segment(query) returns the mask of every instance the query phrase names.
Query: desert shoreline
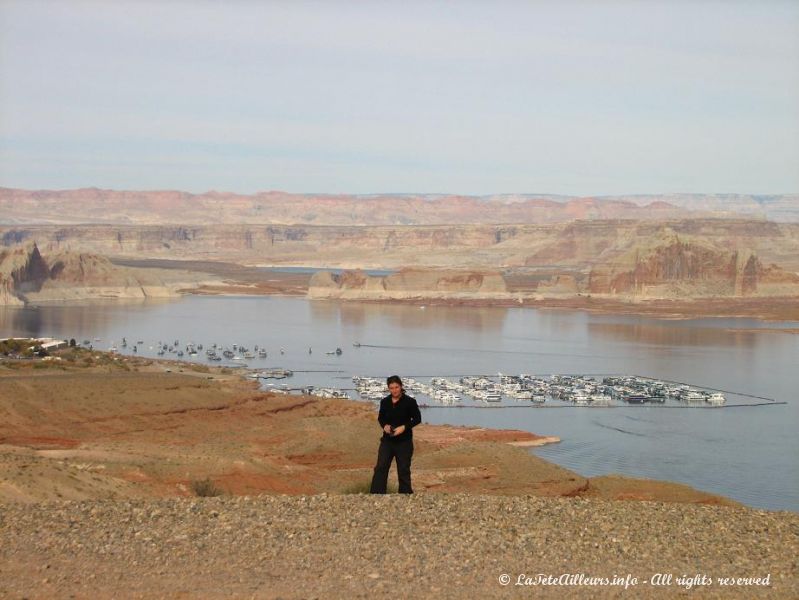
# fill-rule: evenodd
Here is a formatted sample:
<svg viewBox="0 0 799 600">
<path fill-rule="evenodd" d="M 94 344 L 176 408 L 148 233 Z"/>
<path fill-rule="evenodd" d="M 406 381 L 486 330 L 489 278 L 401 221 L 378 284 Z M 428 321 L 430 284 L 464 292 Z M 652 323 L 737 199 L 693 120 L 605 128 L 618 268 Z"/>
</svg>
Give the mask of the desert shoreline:
<svg viewBox="0 0 799 600">
<path fill-rule="evenodd" d="M 799 276 L 773 266 L 765 268 L 752 257 L 747 263 L 762 271 L 762 291 L 752 277 L 736 274 L 734 284 L 722 279 L 709 287 L 696 286 L 679 293 L 675 283 L 643 286 L 627 282 L 620 292 L 606 284 L 607 275 L 593 270 L 589 273 L 548 268 L 544 271 L 512 268 L 487 269 L 479 266 L 400 267 L 385 263 L 381 272 L 363 271 L 350 261 L 341 276 L 330 274 L 329 265 L 278 263 L 268 267 L 210 260 L 140 259 L 70 252 L 41 253 L 36 243 L 27 243 L 1 254 L 0 305 L 25 306 L 78 302 L 100 298 L 106 300 L 144 300 L 156 298 L 176 298 L 186 294 L 205 295 L 287 296 L 376 303 L 446 306 L 526 308 L 644 316 L 667 319 L 686 319 L 708 317 L 739 317 L 770 321 L 799 321 L 799 302 L 790 283 Z M 587 276 L 600 282 L 587 286 L 576 281 Z M 678 241 L 675 252 L 688 252 Z M 724 292 L 707 293 L 712 289 Z"/>
<path fill-rule="evenodd" d="M 783 598 L 799 592 L 797 565 L 799 514 L 756 509 L 679 484 L 614 476 L 586 478 L 534 456 L 524 445 L 556 441 L 524 431 L 423 424 L 414 429 L 413 496 L 365 494 L 379 438 L 374 407 L 365 402 L 263 393 L 234 372 L 165 360 L 147 360 L 82 351 L 75 365 L 0 362 L 0 566 L 4 575 L 0 595 L 12 597 L 178 597 L 278 599 L 326 596 L 364 598 L 392 591 L 392 569 L 416 573 L 403 587 L 403 595 L 452 599 L 473 595 L 494 599 L 510 597 L 501 576 L 582 574 L 624 582 L 613 586 L 556 586 L 557 597 L 623 598 L 630 594 L 647 595 L 657 573 L 701 574 L 711 578 L 701 595 L 710 598 Z M 658 590 L 663 597 L 683 597 L 686 586 L 672 585 Z M 197 494 L 195 484 L 205 479 L 221 493 Z M 751 578 L 751 583 L 721 585 L 724 577 Z M 512 585 L 509 593 L 531 590 Z"/>
<path fill-rule="evenodd" d="M 140 298 L 128 298 L 109 295 L 103 298 L 91 297 L 66 297 L 58 299 L 39 299 L 23 306 L 29 309 L 51 306 L 65 306 L 98 303 L 139 303 L 144 301 L 175 302 L 186 296 L 249 297 L 284 297 L 306 299 L 316 302 L 335 302 L 395 305 L 488 308 L 518 308 L 570 312 L 586 312 L 596 314 L 641 316 L 676 321 L 704 318 L 747 318 L 768 323 L 799 321 L 799 300 L 793 298 L 765 299 L 748 302 L 743 302 L 713 299 L 699 299 L 692 301 L 658 301 L 624 302 L 615 300 L 585 299 L 525 299 L 521 302 L 511 299 L 428 298 L 420 297 L 399 299 L 355 298 L 308 298 L 306 292 L 278 289 L 266 291 L 256 286 L 221 282 L 214 284 L 205 284 L 197 288 L 181 288 L 175 295 Z M 799 328 L 782 327 L 761 329 L 741 328 L 731 328 L 730 331 L 751 332 L 799 333 Z"/>
<path fill-rule="evenodd" d="M 533 294 L 508 294 L 494 298 L 470 298 L 462 294 L 449 297 L 429 297 L 422 295 L 409 298 L 383 298 L 353 297 L 331 298 L 313 297 L 315 301 L 359 302 L 377 304 L 403 304 L 408 305 L 519 308 L 572 311 L 583 311 L 598 314 L 611 314 L 645 316 L 663 319 L 684 320 L 698 318 L 751 318 L 766 322 L 799 321 L 799 300 L 792 297 L 752 298 L 699 298 L 688 300 L 669 300 L 659 299 L 630 301 L 594 296 L 578 295 L 571 297 L 537 297 Z M 226 262 L 209 272 L 207 262 L 184 261 L 164 261 L 155 260 L 127 261 L 123 263 L 143 267 L 150 264 L 163 269 L 187 270 L 198 269 L 198 273 L 207 273 L 220 279 L 217 283 L 206 283 L 198 287 L 179 290 L 186 295 L 229 296 L 271 296 L 308 297 L 308 286 L 312 273 L 279 271 L 286 265 L 247 267 L 236 265 L 239 275 L 234 271 L 228 279 L 221 276 L 227 266 Z"/>
<path fill-rule="evenodd" d="M 463 294 L 454 294 L 449 297 L 433 297 L 421 295 L 409 298 L 344 297 L 336 298 L 313 297 L 314 302 L 322 300 L 379 304 L 404 304 L 408 305 L 518 308 L 529 308 L 547 310 L 582 311 L 598 314 L 611 314 L 645 316 L 663 319 L 684 320 L 698 318 L 751 318 L 767 322 L 799 321 L 799 299 L 792 297 L 739 298 L 702 297 L 688 300 L 654 299 L 628 300 L 581 294 L 569 297 L 542 297 L 538 294 L 509 292 L 493 298 L 470 298 Z M 219 278 L 219 282 L 181 290 L 186 295 L 308 297 L 309 285 L 314 269 L 327 269 L 327 266 L 289 265 L 263 265 L 247 266 L 207 261 L 191 261 L 151 259 L 133 260 L 112 259 L 116 262 L 140 268 L 154 267 L 203 273 Z M 304 272 L 284 271 L 280 269 L 302 269 Z"/>
<path fill-rule="evenodd" d="M 335 493 L 350 484 L 369 479 L 379 436 L 374 405 L 362 401 L 281 394 L 260 390 L 255 382 L 232 369 L 136 357 L 76 348 L 56 351 L 55 356 L 77 355 L 76 361 L 0 361 L 0 454 L 6 458 L 4 483 L 0 487 L 0 501 L 113 497 L 111 490 L 142 496 L 187 496 L 191 480 L 217 476 L 232 495 L 259 493 Z M 415 432 L 418 462 L 430 464 L 416 474 L 420 490 L 452 492 L 480 490 L 503 494 L 535 493 L 549 495 L 684 501 L 739 506 L 735 501 L 675 483 L 614 476 L 587 478 L 536 457 L 527 448 L 561 441 L 557 437 L 525 431 L 422 423 Z M 27 471 L 13 466 L 27 461 L 40 466 L 65 489 L 39 490 Z M 183 444 L 215 447 L 207 436 L 217 436 L 218 449 L 207 450 L 219 466 L 210 469 L 200 459 L 202 452 L 172 455 Z M 92 459 L 85 480 L 70 481 L 71 463 Z M 234 437 L 236 427 L 243 427 L 250 445 L 245 448 Z M 285 466 L 295 463 L 307 471 L 304 478 Z M 478 447 L 485 447 L 484 454 L 469 455 Z M 327 425 L 338 427 L 334 435 L 327 431 Z M 170 462 L 184 464 L 182 468 L 165 466 Z"/>
</svg>

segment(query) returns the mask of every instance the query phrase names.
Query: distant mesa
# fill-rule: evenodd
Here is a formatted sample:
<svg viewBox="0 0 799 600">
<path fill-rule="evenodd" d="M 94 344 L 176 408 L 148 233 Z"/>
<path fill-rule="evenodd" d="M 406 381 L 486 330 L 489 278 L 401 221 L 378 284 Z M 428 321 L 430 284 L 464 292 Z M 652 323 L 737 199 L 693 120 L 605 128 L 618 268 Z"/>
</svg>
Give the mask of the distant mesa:
<svg viewBox="0 0 799 600">
<path fill-rule="evenodd" d="M 523 291 L 511 289 L 503 273 L 498 271 L 474 269 L 404 268 L 390 275 L 374 276 L 359 270 L 349 270 L 336 274 L 326 271 L 317 272 L 310 280 L 308 295 L 312 298 L 328 298 L 356 300 L 402 300 L 417 299 L 513 301 L 526 299 L 571 298 L 582 295 L 628 300 L 766 297 L 799 297 L 799 274 L 781 268 L 776 265 L 764 266 L 753 251 L 722 248 L 699 238 L 683 238 L 671 232 L 644 244 L 623 242 L 604 251 L 586 274 L 555 273 Z"/>
<path fill-rule="evenodd" d="M 799 222 L 799 194 L 774 196 L 703 194 L 586 197 L 558 196 L 550 194 L 506 194 L 482 196 L 435 194 L 387 194 L 359 195 L 295 194 L 277 191 L 264 192 L 248 195 L 214 191 L 198 194 L 176 191 L 118 191 L 93 188 L 55 191 L 0 188 L 0 214 L 5 225 L 42 224 L 109 224 L 152 225 L 159 224 L 206 225 L 211 214 L 216 224 L 280 224 L 342 226 L 365 225 L 431 225 L 512 223 L 519 224 L 563 223 L 576 219 L 630 219 L 647 220 L 673 218 L 744 215 L 754 218 Z"/>
</svg>

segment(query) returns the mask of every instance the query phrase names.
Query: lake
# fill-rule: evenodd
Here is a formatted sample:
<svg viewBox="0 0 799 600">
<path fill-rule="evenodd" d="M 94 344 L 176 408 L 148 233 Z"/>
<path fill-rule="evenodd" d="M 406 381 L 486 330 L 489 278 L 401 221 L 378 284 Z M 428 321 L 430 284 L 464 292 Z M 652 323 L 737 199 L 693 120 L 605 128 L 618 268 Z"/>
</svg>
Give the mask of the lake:
<svg viewBox="0 0 799 600">
<path fill-rule="evenodd" d="M 717 318 L 678 320 L 545 309 L 400 305 L 322 301 L 282 297 L 187 297 L 177 301 L 115 302 L 0 309 L 0 336 L 42 336 L 91 340 L 98 350 L 120 345 L 124 335 L 131 346 L 140 339 L 139 355 L 155 356 L 157 342 L 230 346 L 234 343 L 267 348 L 268 358 L 245 361 L 253 368 L 284 367 L 296 374 L 283 382 L 295 387 L 318 384 L 352 389 L 351 375 L 416 377 L 512 374 L 634 374 L 769 398 L 786 404 L 699 409 L 658 406 L 620 406 L 612 408 L 534 407 L 517 401 L 508 409 L 427 407 L 423 412 L 425 422 L 517 428 L 560 437 L 563 442 L 534 450 L 535 454 L 587 476 L 612 473 L 680 482 L 757 507 L 799 511 L 799 449 L 797 396 L 799 356 L 799 335 L 778 331 L 799 326 L 796 322 L 766 323 L 751 319 Z M 756 401 L 728 393 L 728 405 Z M 327 354 L 340 347 L 342 355 Z M 205 363 L 202 352 L 194 360 Z"/>
</svg>

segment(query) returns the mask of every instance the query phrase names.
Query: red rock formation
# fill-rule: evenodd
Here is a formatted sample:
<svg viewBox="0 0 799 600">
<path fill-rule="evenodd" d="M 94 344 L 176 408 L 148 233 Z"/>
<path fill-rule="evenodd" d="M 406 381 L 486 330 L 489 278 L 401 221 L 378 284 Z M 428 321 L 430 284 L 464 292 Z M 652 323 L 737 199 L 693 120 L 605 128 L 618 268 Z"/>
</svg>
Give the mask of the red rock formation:
<svg viewBox="0 0 799 600">
<path fill-rule="evenodd" d="M 34 243 L 17 246 L 0 253 L 0 305 L 20 305 L 30 301 L 75 299 L 104 297 L 119 298 L 142 298 L 148 296 L 175 296 L 175 291 L 169 287 L 155 274 L 113 265 L 106 257 L 85 253 L 62 252 L 45 258 L 40 254 L 38 246 Z"/>
<path fill-rule="evenodd" d="M 340 297 L 372 299 L 394 299 L 436 297 L 445 297 L 449 295 L 503 295 L 507 293 L 507 287 L 501 273 L 482 271 L 460 271 L 406 268 L 387 276 L 370 276 L 361 271 L 346 271 L 339 275 L 334 275 L 328 272 L 318 272 L 311 279 L 309 287 L 309 295 L 313 297 Z"/>
<path fill-rule="evenodd" d="M 755 254 L 750 251 L 721 248 L 699 239 L 683 239 L 672 234 L 665 236 L 648 247 L 635 247 L 620 255 L 616 255 L 611 262 L 598 265 L 591 269 L 588 280 L 588 293 L 656 297 L 701 296 L 750 296 L 759 294 L 759 285 L 766 271 Z M 794 276 L 774 265 L 767 270 L 770 283 L 791 284 L 799 281 L 799 276 Z"/>
<path fill-rule="evenodd" d="M 740 283 L 740 295 L 751 295 L 757 292 L 758 280 L 763 267 L 754 255 L 750 255 L 746 261 L 742 269 L 740 269 L 740 276 L 736 277 L 736 284 Z M 738 285 L 736 285 L 736 293 L 738 290 Z M 736 269 L 736 275 L 738 275 L 738 269 Z"/>
<path fill-rule="evenodd" d="M 0 211 L 6 223 L 68 223 L 163 224 L 198 225 L 207 223 L 211 214 L 215 223 L 242 224 L 368 225 L 405 225 L 569 222 L 574 219 L 591 218 L 631 218 L 644 219 L 683 216 L 691 211 L 663 203 L 648 207 L 624 200 L 600 198 L 561 198 L 557 201 L 547 196 L 526 195 L 514 196 L 510 201 L 506 196 L 404 195 L 355 196 L 351 195 L 305 195 L 280 192 L 266 192 L 249 195 L 214 192 L 196 195 L 177 191 L 118 191 L 93 188 L 61 191 L 34 191 L 0 188 Z"/>
<path fill-rule="evenodd" d="M 35 243 L 22 245 L 0 253 L 0 304 L 22 304 L 24 292 L 39 291 L 46 280 L 50 278 L 50 270 L 40 253 L 37 245 Z"/>
</svg>

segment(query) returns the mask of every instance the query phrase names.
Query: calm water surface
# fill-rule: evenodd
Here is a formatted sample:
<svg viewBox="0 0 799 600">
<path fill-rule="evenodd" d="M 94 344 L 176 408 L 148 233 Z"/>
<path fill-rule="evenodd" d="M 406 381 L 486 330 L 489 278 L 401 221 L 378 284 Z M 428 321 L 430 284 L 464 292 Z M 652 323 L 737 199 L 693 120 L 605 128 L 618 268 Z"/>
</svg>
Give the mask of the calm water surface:
<svg viewBox="0 0 799 600">
<path fill-rule="evenodd" d="M 352 374 L 384 377 L 389 374 L 418 377 L 532 373 L 636 374 L 771 398 L 788 404 L 706 410 L 653 407 L 582 408 L 426 409 L 422 417 L 428 422 L 525 429 L 539 434 L 560 436 L 562 443 L 535 450 L 538 455 L 588 476 L 610 473 L 677 481 L 763 508 L 799 511 L 799 455 L 797 387 L 799 383 L 799 335 L 775 331 L 785 327 L 799 327 L 798 323 L 764 323 L 748 319 L 665 320 L 634 316 L 598 315 L 581 312 L 498 308 L 446 307 L 344 303 L 277 297 L 189 297 L 175 302 L 112 303 L 0 310 L 0 336 L 47 336 L 95 340 L 95 348 L 106 349 L 127 337 L 129 343 L 144 340 L 139 354 L 155 356 L 156 341 L 229 345 L 263 346 L 269 351 L 268 359 L 248 361 L 250 367 L 284 367 L 295 371 L 291 386 L 322 385 L 350 388 Z M 344 350 L 341 356 L 325 354 L 338 346 Z M 745 400 L 728 394 L 729 404 Z"/>
</svg>

